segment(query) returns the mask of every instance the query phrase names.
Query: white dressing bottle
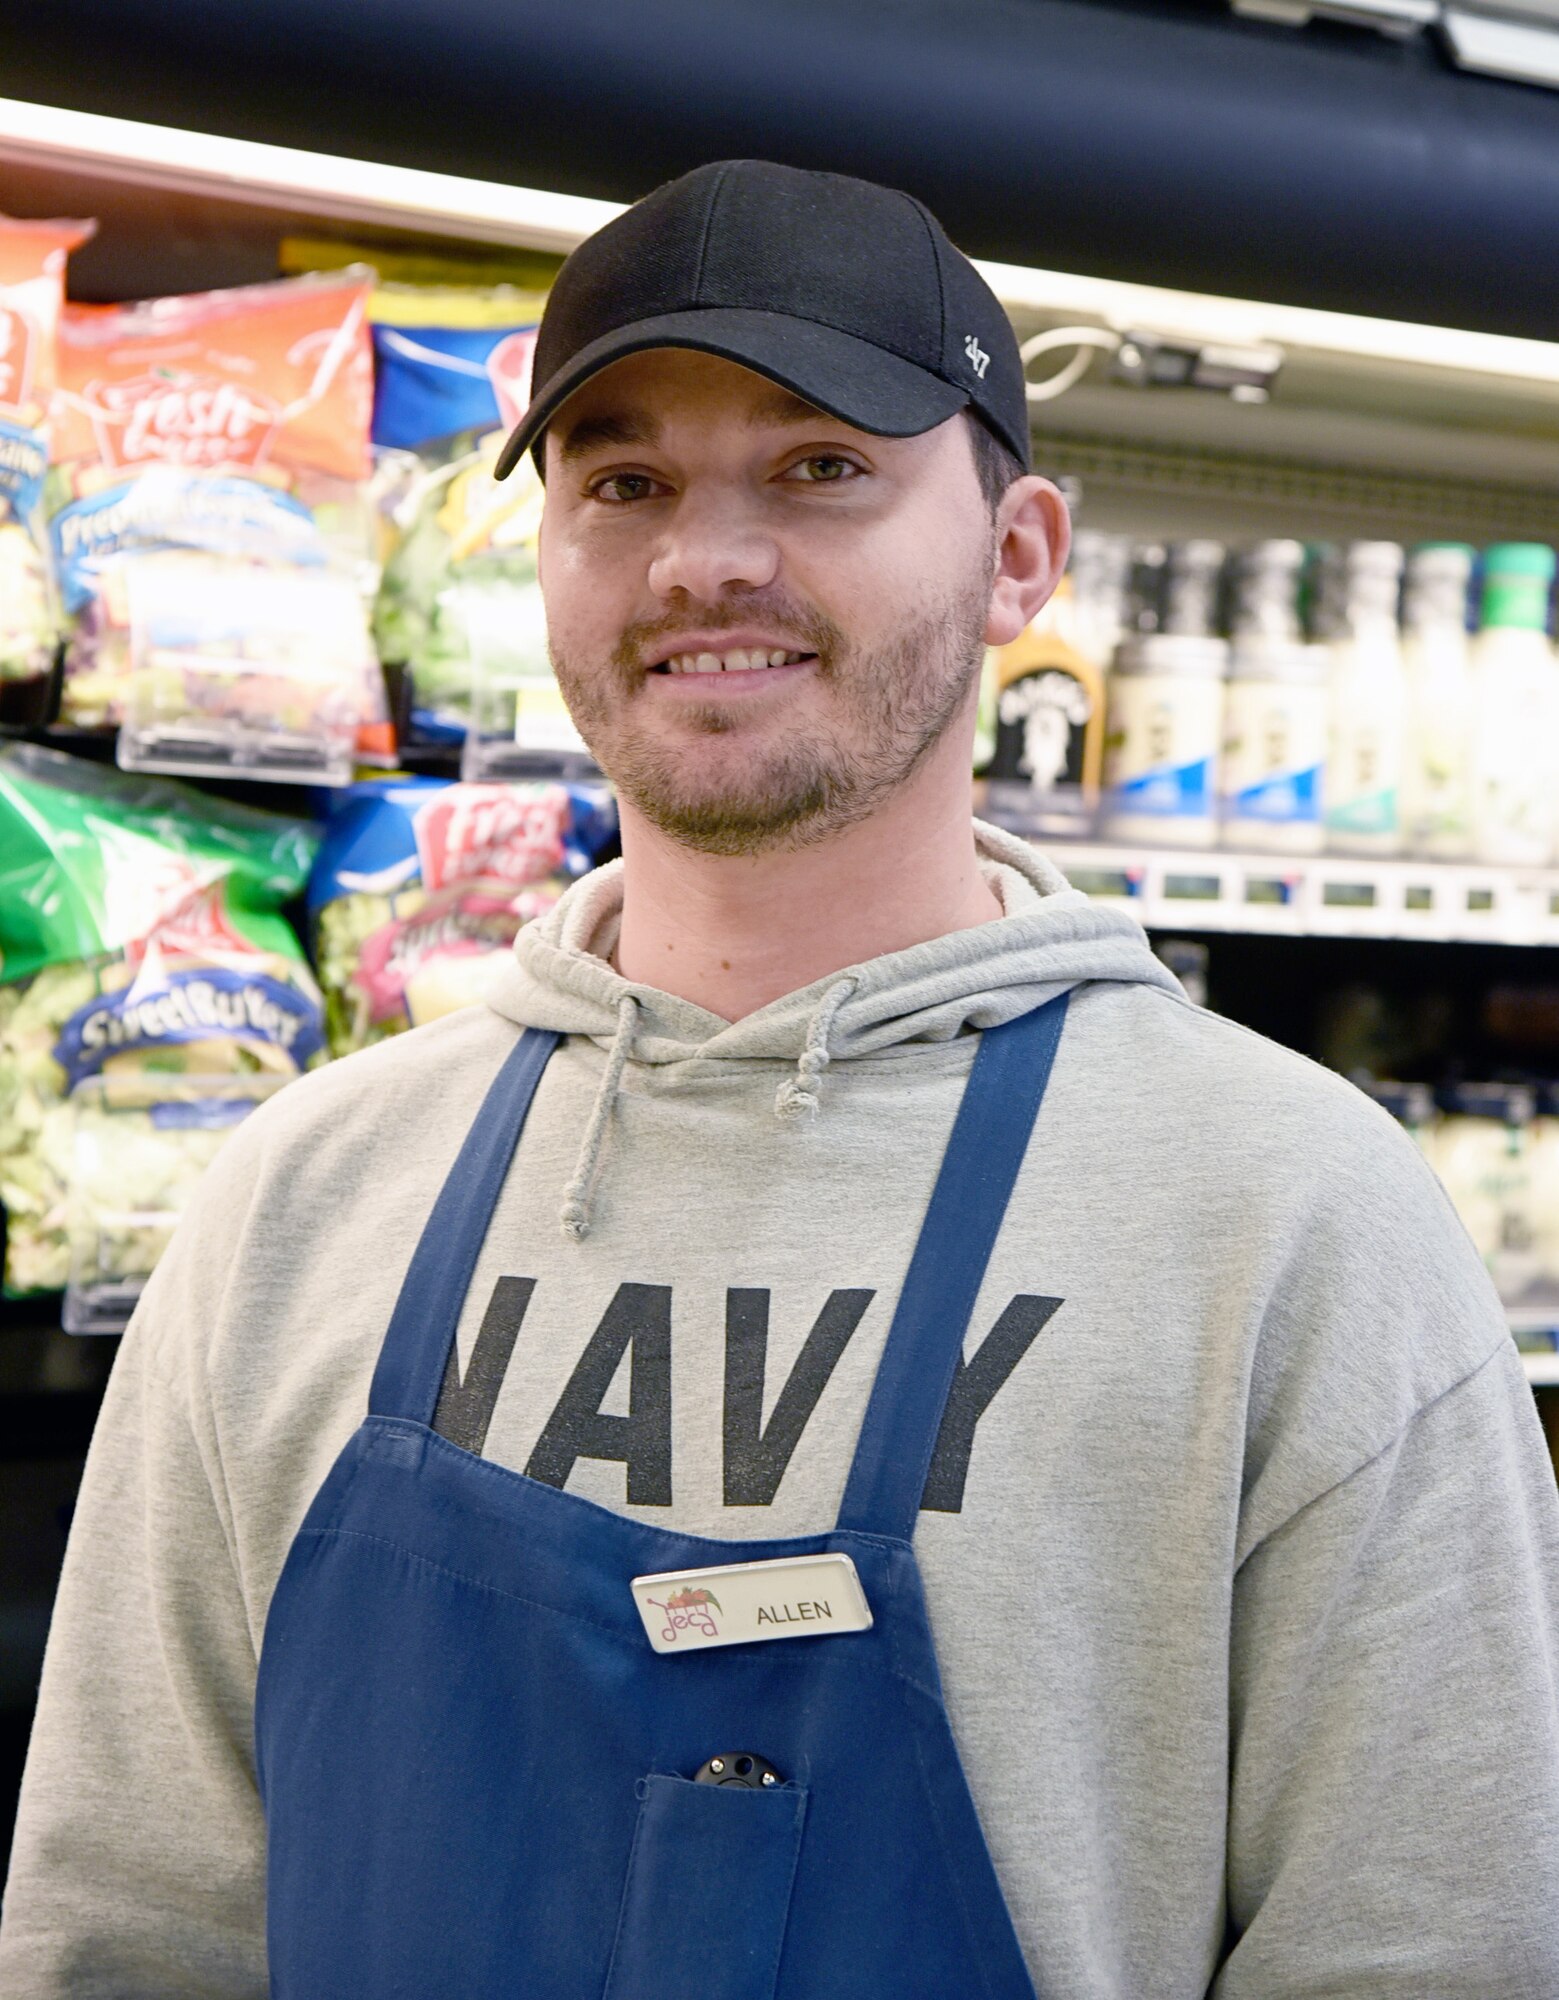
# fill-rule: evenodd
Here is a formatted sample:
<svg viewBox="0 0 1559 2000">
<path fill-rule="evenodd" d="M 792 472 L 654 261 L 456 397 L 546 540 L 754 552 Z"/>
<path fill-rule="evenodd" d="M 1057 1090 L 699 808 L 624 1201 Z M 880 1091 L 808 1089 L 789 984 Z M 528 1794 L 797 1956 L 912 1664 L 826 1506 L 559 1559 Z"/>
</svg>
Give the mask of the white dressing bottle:
<svg viewBox="0 0 1559 2000">
<path fill-rule="evenodd" d="M 1318 854 L 1323 844 L 1322 800 L 1328 724 L 1328 662 L 1324 648 L 1302 644 L 1297 595 L 1306 550 L 1297 540 L 1272 540 L 1252 545 L 1234 560 L 1231 611 L 1231 652 L 1221 767 L 1223 839 L 1229 846 L 1264 852 Z"/>
<path fill-rule="evenodd" d="M 1471 852 L 1473 676 L 1466 604 L 1476 551 L 1466 544 L 1432 543 L 1416 548 L 1409 557 L 1403 594 L 1402 649 L 1407 688 L 1407 731 L 1402 783 L 1401 814 L 1405 844 L 1410 853 L 1445 860 L 1464 858 Z"/>
<path fill-rule="evenodd" d="M 1326 845 L 1334 852 L 1365 856 L 1388 856 L 1401 851 L 1400 790 L 1405 743 L 1406 693 L 1397 611 L 1404 551 L 1390 542 L 1353 542 L 1336 554 L 1336 576 L 1324 580 L 1322 638 L 1329 652 L 1331 716 L 1325 782 Z"/>
<path fill-rule="evenodd" d="M 1111 671 L 1104 771 L 1103 829 L 1107 838 L 1124 842 L 1201 847 L 1213 845 L 1217 834 L 1218 767 L 1222 741 L 1228 645 L 1219 638 L 1159 631 L 1126 638 L 1117 650 Z"/>
<path fill-rule="evenodd" d="M 1554 794 L 1555 782 L 1556 670 L 1547 631 L 1549 597 L 1556 569 L 1555 550 L 1539 544 L 1501 544 L 1485 551 L 1480 628 L 1474 647 L 1475 708 L 1473 766 L 1475 852 L 1481 861 L 1518 866 L 1545 866 L 1552 856 L 1555 832 Z"/>
</svg>

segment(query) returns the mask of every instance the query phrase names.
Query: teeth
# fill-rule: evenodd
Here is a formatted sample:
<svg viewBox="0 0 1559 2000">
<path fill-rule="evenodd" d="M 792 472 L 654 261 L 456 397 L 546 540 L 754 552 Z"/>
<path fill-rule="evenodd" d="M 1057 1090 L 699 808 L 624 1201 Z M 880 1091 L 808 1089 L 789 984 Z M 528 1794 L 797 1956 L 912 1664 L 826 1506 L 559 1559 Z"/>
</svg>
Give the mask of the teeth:
<svg viewBox="0 0 1559 2000">
<path fill-rule="evenodd" d="M 724 654 L 710 652 L 688 653 L 673 656 L 664 663 L 672 673 L 710 673 L 722 671 L 746 671 L 798 663 L 805 655 L 781 649 L 754 648 L 733 650 Z"/>
</svg>

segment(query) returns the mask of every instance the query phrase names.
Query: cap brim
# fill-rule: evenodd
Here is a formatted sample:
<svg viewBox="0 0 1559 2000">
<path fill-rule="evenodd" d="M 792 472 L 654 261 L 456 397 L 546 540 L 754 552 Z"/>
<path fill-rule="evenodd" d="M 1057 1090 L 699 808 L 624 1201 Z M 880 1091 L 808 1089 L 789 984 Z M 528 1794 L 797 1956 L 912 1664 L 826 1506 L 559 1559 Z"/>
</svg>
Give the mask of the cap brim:
<svg viewBox="0 0 1559 2000">
<path fill-rule="evenodd" d="M 636 321 L 607 334 L 580 351 L 534 400 L 500 452 L 494 475 L 502 480 L 539 437 L 564 402 L 595 373 L 630 354 L 658 348 L 685 348 L 722 357 L 764 376 L 857 429 L 883 436 L 915 436 L 940 424 L 968 405 L 971 398 L 954 384 L 870 342 L 810 320 L 750 309 L 714 307 Z"/>
</svg>

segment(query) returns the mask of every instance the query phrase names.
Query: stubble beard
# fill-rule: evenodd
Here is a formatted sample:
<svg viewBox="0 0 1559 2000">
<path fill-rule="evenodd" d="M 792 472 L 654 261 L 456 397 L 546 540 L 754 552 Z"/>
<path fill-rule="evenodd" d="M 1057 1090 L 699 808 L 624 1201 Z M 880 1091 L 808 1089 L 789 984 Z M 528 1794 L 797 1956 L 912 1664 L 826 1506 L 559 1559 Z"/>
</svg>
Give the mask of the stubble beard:
<svg viewBox="0 0 1559 2000">
<path fill-rule="evenodd" d="M 737 736 L 745 726 L 739 703 L 683 704 L 682 720 L 693 740 L 678 749 L 635 727 L 633 706 L 643 699 L 639 661 L 656 638 L 687 627 L 689 620 L 631 627 L 614 652 L 609 675 L 581 672 L 553 646 L 552 663 L 577 728 L 621 796 L 662 833 L 694 851 L 720 856 L 745 856 L 812 846 L 865 819 L 902 787 L 964 709 L 981 661 L 990 593 L 990 574 L 983 571 L 943 606 L 906 626 L 871 653 L 857 653 L 834 623 L 801 607 L 729 603 L 697 621 L 702 629 L 730 629 L 760 621 L 819 658 L 814 673 L 833 693 L 828 721 L 811 716 L 786 739 L 754 753 L 742 770 L 724 783 L 699 782 L 697 737 Z"/>
</svg>

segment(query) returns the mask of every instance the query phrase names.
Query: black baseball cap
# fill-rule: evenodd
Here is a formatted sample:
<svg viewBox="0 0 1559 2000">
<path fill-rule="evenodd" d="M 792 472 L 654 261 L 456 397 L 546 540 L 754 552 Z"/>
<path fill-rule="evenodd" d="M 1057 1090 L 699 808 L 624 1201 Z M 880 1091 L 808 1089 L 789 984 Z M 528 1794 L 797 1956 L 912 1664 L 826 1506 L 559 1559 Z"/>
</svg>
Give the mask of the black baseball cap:
<svg viewBox="0 0 1559 2000">
<path fill-rule="evenodd" d="M 888 437 L 920 434 L 968 406 L 1027 470 L 1030 463 L 1026 394 L 1015 334 L 993 292 L 922 204 L 908 195 L 861 179 L 756 160 L 708 163 L 650 193 L 577 247 L 564 263 L 547 303 L 534 354 L 531 404 L 499 455 L 495 476 L 503 479 L 530 447 L 540 468 L 544 430 L 563 402 L 593 374 L 626 355 L 652 348 L 689 348 L 721 356 L 761 374 L 858 429 Z"/>
</svg>

